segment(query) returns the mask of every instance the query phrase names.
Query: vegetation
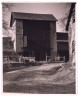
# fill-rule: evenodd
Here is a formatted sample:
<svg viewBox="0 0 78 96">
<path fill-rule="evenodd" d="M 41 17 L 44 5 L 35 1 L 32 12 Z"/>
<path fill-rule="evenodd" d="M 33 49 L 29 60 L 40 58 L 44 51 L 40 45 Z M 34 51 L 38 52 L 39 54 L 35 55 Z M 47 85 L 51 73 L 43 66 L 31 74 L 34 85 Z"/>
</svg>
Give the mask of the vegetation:
<svg viewBox="0 0 78 96">
<path fill-rule="evenodd" d="M 3 29 L 3 35 L 5 36 L 9 36 L 10 35 L 9 30 L 13 30 L 9 27 L 9 23 L 7 17 L 8 19 L 8 14 L 10 13 L 13 6 L 16 6 L 12 3 L 2 3 L 2 13 L 3 17 L 2 15 L 3 19 L 2 17 Z"/>
</svg>

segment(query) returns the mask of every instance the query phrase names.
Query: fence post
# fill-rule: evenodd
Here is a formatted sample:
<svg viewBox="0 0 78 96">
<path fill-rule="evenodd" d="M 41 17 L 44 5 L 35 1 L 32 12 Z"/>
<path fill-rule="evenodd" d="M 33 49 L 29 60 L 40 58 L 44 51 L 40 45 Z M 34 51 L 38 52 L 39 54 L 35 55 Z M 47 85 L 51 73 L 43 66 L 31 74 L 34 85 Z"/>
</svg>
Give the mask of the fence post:
<svg viewBox="0 0 78 96">
<path fill-rule="evenodd" d="M 64 62 L 65 60 L 65 55 L 64 57 Z"/>
<path fill-rule="evenodd" d="M 55 55 L 55 61 L 57 61 L 57 57 Z"/>
<path fill-rule="evenodd" d="M 21 63 L 21 56 L 19 56 L 19 63 Z"/>
<path fill-rule="evenodd" d="M 47 61 L 47 52 L 46 54 L 46 63 Z"/>
<path fill-rule="evenodd" d="M 7 58 L 9 64 L 10 64 L 9 55 Z"/>
</svg>

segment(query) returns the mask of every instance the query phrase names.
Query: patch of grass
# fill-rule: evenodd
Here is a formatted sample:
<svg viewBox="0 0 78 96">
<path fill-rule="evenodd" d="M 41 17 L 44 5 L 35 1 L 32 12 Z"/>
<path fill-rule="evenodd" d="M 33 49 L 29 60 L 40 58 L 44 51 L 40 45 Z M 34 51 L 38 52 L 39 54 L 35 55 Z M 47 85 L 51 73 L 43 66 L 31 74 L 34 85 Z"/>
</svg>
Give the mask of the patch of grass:
<svg viewBox="0 0 78 96">
<path fill-rule="evenodd" d="M 27 67 L 22 64 L 17 63 L 19 64 L 14 63 L 16 64 L 12 64 L 6 63 L 8 64 L 3 64 L 3 73 L 6 72 L 17 70 L 19 70 L 23 68 L 25 68 Z"/>
<path fill-rule="evenodd" d="M 7 72 L 17 70 L 21 70 L 19 69 L 26 68 L 32 66 L 37 66 L 42 65 L 42 63 L 34 62 L 26 62 L 24 63 L 12 63 L 10 64 L 6 63 L 8 64 L 3 64 L 3 72 Z"/>
</svg>

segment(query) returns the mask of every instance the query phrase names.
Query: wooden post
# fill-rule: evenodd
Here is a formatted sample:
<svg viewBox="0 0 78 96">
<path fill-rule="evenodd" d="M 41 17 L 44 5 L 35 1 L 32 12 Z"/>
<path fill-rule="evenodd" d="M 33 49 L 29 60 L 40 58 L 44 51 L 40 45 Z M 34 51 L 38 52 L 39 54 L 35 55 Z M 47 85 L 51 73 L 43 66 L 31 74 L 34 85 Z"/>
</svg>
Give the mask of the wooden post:
<svg viewBox="0 0 78 96">
<path fill-rule="evenodd" d="M 65 60 L 65 55 L 64 57 L 64 62 Z"/>
<path fill-rule="evenodd" d="M 55 55 L 55 60 L 56 62 L 57 58 Z"/>
<path fill-rule="evenodd" d="M 47 61 L 47 52 L 46 54 L 46 63 Z"/>
<path fill-rule="evenodd" d="M 8 59 L 8 63 L 10 63 L 9 56 L 7 57 Z"/>
<path fill-rule="evenodd" d="M 21 55 L 19 58 L 19 63 L 21 63 Z"/>
</svg>

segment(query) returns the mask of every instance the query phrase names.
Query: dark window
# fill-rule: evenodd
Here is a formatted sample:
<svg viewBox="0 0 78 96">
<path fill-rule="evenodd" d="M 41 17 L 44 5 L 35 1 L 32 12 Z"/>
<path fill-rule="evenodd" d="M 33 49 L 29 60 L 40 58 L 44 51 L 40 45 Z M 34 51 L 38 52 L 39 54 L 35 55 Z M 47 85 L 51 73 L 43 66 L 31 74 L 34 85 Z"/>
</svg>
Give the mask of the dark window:
<svg viewBox="0 0 78 96">
<path fill-rule="evenodd" d="M 68 40 L 68 33 L 57 33 L 57 40 Z"/>
</svg>

